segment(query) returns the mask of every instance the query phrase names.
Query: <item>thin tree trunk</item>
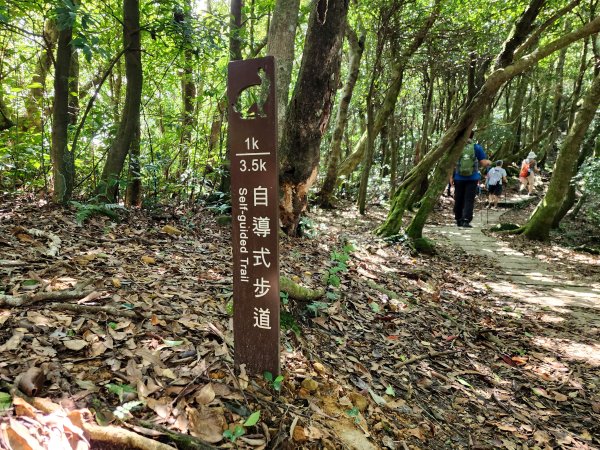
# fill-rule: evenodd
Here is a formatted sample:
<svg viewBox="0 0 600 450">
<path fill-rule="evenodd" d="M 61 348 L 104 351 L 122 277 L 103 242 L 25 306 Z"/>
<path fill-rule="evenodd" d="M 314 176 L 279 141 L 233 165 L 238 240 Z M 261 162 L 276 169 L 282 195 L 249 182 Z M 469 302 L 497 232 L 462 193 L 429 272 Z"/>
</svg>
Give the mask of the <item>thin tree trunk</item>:
<svg viewBox="0 0 600 450">
<path fill-rule="evenodd" d="M 191 39 L 191 0 L 184 1 L 183 21 L 182 25 L 183 35 L 183 71 L 181 81 L 182 105 L 181 132 L 179 142 L 180 162 L 178 171 L 179 175 L 184 174 L 188 168 L 190 154 L 190 146 L 192 138 L 192 132 L 194 124 L 195 114 L 196 85 L 194 81 L 193 65 L 194 67 Z"/>
<path fill-rule="evenodd" d="M 57 28 L 55 19 L 50 19 L 45 22 L 43 31 L 44 47 L 39 59 L 35 72 L 32 77 L 31 82 L 34 87 L 31 90 L 31 96 L 26 98 L 25 102 L 26 112 L 26 117 L 24 120 L 28 127 L 33 126 L 38 130 L 42 130 L 42 114 L 45 113 L 41 110 L 46 84 L 46 79 L 49 72 L 52 67 L 53 63 L 57 64 L 53 56 L 56 45 L 59 38 L 59 31 Z"/>
<path fill-rule="evenodd" d="M 319 194 L 321 207 L 328 208 L 333 207 L 333 193 L 336 186 L 338 165 L 341 157 L 341 146 L 348 119 L 348 110 L 359 73 L 360 63 L 364 49 L 365 43 L 365 35 L 363 31 L 359 39 L 355 32 L 349 27 L 347 27 L 346 34 L 350 48 L 349 50 L 350 54 L 348 72 L 348 77 L 342 91 L 332 138 L 326 175 L 323 185 Z"/>
<path fill-rule="evenodd" d="M 126 49 L 125 58 L 125 70 L 127 80 L 125 102 L 119 127 L 117 134 L 110 148 L 97 190 L 100 200 L 107 202 L 116 202 L 120 177 L 126 157 L 129 152 L 131 144 L 135 137 L 136 130 L 139 126 L 140 115 L 141 97 L 143 78 L 141 60 L 141 53 L 139 11 L 139 0 L 123 0 L 123 42 Z"/>
<path fill-rule="evenodd" d="M 589 136 L 586 138 L 577 161 L 576 172 L 577 173 L 588 157 L 592 155 L 597 144 L 597 138 L 600 133 L 600 121 L 596 121 L 593 129 Z M 560 208 L 556 214 L 552 224 L 552 228 L 558 228 L 560 222 L 565 216 L 577 200 L 575 184 L 569 182 L 569 189 L 567 194 L 563 200 Z"/>
<path fill-rule="evenodd" d="M 299 75 L 286 118 L 281 140 L 281 161 L 280 182 L 282 197 L 280 204 L 281 220 L 284 231 L 290 235 L 297 235 L 300 216 L 306 209 L 308 192 L 316 178 L 320 154 L 321 139 L 329 119 L 334 95 L 339 75 L 340 61 L 340 52 L 348 7 L 348 0 L 318 0 L 311 13 Z"/>
<path fill-rule="evenodd" d="M 70 125 L 76 125 L 79 112 L 79 56 L 76 49 L 72 49 L 69 79 L 69 105 L 68 103 L 69 121 Z"/>
<path fill-rule="evenodd" d="M 366 211 L 366 202 L 367 198 L 369 177 L 374 155 L 374 148 L 375 146 L 373 128 L 373 90 L 375 75 L 373 75 L 373 80 L 369 94 L 367 97 L 367 147 L 364 153 L 359 189 L 357 201 L 360 215 L 364 215 Z"/>
<path fill-rule="evenodd" d="M 294 60 L 294 48 L 296 31 L 298 19 L 300 0 L 276 0 L 272 18 L 269 29 L 267 49 L 267 54 L 275 57 L 276 66 L 275 71 L 277 95 L 278 129 L 279 136 L 281 137 L 288 103 L 290 85 Z"/>
<path fill-rule="evenodd" d="M 518 80 L 517 85 L 513 99 L 512 104 L 513 105 L 508 118 L 509 130 L 507 137 L 494 157 L 496 160 L 501 159 L 505 159 L 512 154 L 514 149 L 519 143 L 518 139 L 519 135 L 518 133 L 521 123 L 520 119 L 522 114 L 523 106 L 525 101 L 528 84 L 528 80 L 526 75 L 521 75 Z"/>
<path fill-rule="evenodd" d="M 2 92 L 0 92 L 0 132 L 9 129 L 16 124 L 11 120 L 9 111 L 7 106 L 3 98 Z"/>
<path fill-rule="evenodd" d="M 532 240 L 545 240 L 549 239 L 549 233 L 556 215 L 559 211 L 564 198 L 569 188 L 570 181 L 576 172 L 577 161 L 585 133 L 593 119 L 600 102 L 600 75 L 597 75 L 584 99 L 582 108 L 576 115 L 574 122 L 562 146 L 555 164 L 553 174 L 545 196 L 538 205 L 522 230 L 522 234 Z"/>
<path fill-rule="evenodd" d="M 135 131 L 135 135 L 130 147 L 129 158 L 129 166 L 128 183 L 125 198 L 125 204 L 129 207 L 140 207 L 142 203 L 142 190 L 141 175 L 140 152 L 140 138 L 141 136 L 140 123 L 139 120 Z"/>
<path fill-rule="evenodd" d="M 377 113 L 374 120 L 373 139 L 377 137 L 389 117 L 394 111 L 397 99 L 402 87 L 404 71 L 410 59 L 419 48 L 425 40 L 431 28 L 438 17 L 442 2 L 441 0 L 435 0 L 433 10 L 414 37 L 410 44 L 400 56 L 392 70 L 393 78 L 382 104 Z M 367 138 L 367 134 L 365 130 L 358 142 L 355 146 L 352 154 L 347 157 L 341 164 L 338 171 L 338 177 L 349 176 L 356 168 L 363 158 L 364 152 L 366 148 Z"/>
<path fill-rule="evenodd" d="M 69 101 L 69 77 L 72 55 L 72 48 L 70 44 L 72 39 L 72 27 L 70 25 L 59 31 L 54 80 L 54 99 L 52 133 L 51 156 L 53 167 L 53 180 L 54 186 L 53 199 L 55 203 L 63 204 L 69 201 L 72 195 L 74 182 L 74 154 L 68 149 Z"/>
</svg>

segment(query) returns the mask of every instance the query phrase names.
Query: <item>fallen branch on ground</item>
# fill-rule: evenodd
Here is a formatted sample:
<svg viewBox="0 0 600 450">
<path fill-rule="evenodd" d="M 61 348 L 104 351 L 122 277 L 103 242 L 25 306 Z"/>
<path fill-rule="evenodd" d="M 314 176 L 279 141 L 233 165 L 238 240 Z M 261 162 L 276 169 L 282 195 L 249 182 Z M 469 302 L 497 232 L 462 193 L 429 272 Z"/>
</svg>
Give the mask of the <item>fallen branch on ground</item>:
<svg viewBox="0 0 600 450">
<path fill-rule="evenodd" d="M 68 311 L 80 313 L 90 313 L 92 314 L 105 313 L 110 316 L 116 317 L 137 318 L 151 318 L 150 314 L 124 309 L 119 309 L 115 307 L 107 306 L 86 305 L 66 303 L 54 303 L 56 304 L 46 305 L 44 307 L 51 310 Z M 160 321 L 163 318 L 157 315 L 157 317 Z"/>
<path fill-rule="evenodd" d="M 0 306 L 11 306 L 15 307 L 26 306 L 44 301 L 51 301 L 80 299 L 85 297 L 93 292 L 93 290 L 62 290 L 64 291 L 42 292 L 34 294 L 26 294 L 14 296 L 1 294 L 0 297 Z"/>
<path fill-rule="evenodd" d="M 137 420 L 133 419 L 135 423 L 142 427 L 155 430 L 163 434 L 174 443 L 176 444 L 178 449 L 183 450 L 215 450 L 217 447 L 211 445 L 193 436 L 173 431 L 165 427 L 148 421 Z"/>
</svg>

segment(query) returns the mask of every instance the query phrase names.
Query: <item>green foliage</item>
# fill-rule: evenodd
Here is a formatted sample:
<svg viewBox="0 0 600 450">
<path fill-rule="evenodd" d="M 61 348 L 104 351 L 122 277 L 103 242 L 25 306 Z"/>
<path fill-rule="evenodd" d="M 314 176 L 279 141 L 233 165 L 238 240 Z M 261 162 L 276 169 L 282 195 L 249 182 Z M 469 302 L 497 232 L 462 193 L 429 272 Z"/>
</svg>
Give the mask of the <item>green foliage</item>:
<svg viewBox="0 0 600 450">
<path fill-rule="evenodd" d="M 223 432 L 223 436 L 231 442 L 234 443 L 239 437 L 243 436 L 246 432 L 246 427 L 250 427 L 255 426 L 258 422 L 260 418 L 260 410 L 252 413 L 246 420 L 242 425 L 236 424 L 232 432 L 229 428 Z"/>
<path fill-rule="evenodd" d="M 108 391 L 118 396 L 120 403 L 123 403 L 125 395 L 137 392 L 135 388 L 130 385 L 126 384 L 116 384 L 110 383 L 106 385 Z"/>
<path fill-rule="evenodd" d="M 574 179 L 582 193 L 587 196 L 587 201 L 586 210 L 589 218 L 596 224 L 600 224 L 600 157 L 596 157 L 594 158 L 589 158 Z"/>
<path fill-rule="evenodd" d="M 275 378 L 273 378 L 273 374 L 271 372 L 265 371 L 263 375 L 265 380 L 269 383 L 274 390 L 278 392 L 281 390 L 281 386 L 284 379 L 284 375 L 280 375 Z"/>
<path fill-rule="evenodd" d="M 103 215 L 116 222 L 120 221 L 117 210 L 125 210 L 125 208 L 118 204 L 105 204 L 83 203 L 72 201 L 71 204 L 76 207 L 76 222 L 81 225 L 90 218 L 97 215 Z"/>
<path fill-rule="evenodd" d="M 12 403 L 12 398 L 10 394 L 5 392 L 0 392 L 0 413 L 7 410 L 11 407 Z"/>
<path fill-rule="evenodd" d="M 230 442 L 235 443 L 236 439 L 244 435 L 246 431 L 244 427 L 240 425 L 236 425 L 234 428 L 233 433 L 232 431 L 228 429 L 223 432 L 223 437 L 230 440 Z"/>
</svg>

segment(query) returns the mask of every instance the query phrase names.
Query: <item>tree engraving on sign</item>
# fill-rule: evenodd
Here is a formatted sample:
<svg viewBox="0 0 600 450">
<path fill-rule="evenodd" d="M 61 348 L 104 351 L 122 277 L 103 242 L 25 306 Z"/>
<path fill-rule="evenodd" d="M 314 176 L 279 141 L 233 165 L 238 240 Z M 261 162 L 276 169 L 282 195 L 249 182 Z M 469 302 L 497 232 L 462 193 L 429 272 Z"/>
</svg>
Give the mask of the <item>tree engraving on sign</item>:
<svg viewBox="0 0 600 450">
<path fill-rule="evenodd" d="M 236 365 L 245 364 L 248 371 L 262 374 L 265 370 L 275 374 L 279 374 L 279 304 L 278 195 L 277 120 L 274 73 L 274 57 L 229 62 L 228 69 L 229 131 L 228 148 L 231 165 L 233 276 L 234 320 L 234 348 Z"/>
</svg>

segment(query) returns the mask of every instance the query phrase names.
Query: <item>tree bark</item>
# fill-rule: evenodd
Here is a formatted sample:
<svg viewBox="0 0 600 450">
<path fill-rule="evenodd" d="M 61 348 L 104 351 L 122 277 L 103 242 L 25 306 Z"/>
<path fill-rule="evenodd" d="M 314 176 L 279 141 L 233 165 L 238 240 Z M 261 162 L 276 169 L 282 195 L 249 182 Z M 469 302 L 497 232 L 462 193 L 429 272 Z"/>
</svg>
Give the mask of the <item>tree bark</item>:
<svg viewBox="0 0 600 450">
<path fill-rule="evenodd" d="M 297 235 L 300 216 L 306 209 L 308 192 L 316 177 L 320 154 L 320 143 L 329 119 L 340 68 L 340 52 L 348 8 L 348 0 L 317 0 L 310 17 L 302 60 L 298 78 L 286 118 L 281 140 L 281 161 L 280 182 L 282 197 L 280 204 L 281 221 L 284 231 L 290 235 Z"/>
<path fill-rule="evenodd" d="M 278 128 L 278 134 L 280 137 L 283 129 L 289 94 L 289 88 L 294 60 L 294 48 L 298 17 L 300 0 L 276 0 L 273 15 L 269 29 L 267 49 L 267 54 L 274 56 L 276 65 L 275 72 L 277 96 Z"/>
<path fill-rule="evenodd" d="M 142 203 L 141 163 L 140 162 L 140 140 L 141 136 L 140 123 L 138 120 L 134 138 L 131 144 L 129 154 L 129 168 L 128 181 L 125 198 L 125 204 L 129 207 L 140 207 Z"/>
<path fill-rule="evenodd" d="M 59 32 L 54 19 L 50 19 L 45 22 L 43 31 L 44 47 L 39 59 L 35 72 L 32 77 L 31 82 L 34 86 L 31 90 L 31 96 L 26 98 L 25 102 L 26 112 L 26 117 L 24 121 L 27 127 L 33 126 L 36 130 L 41 131 L 42 127 L 42 108 L 47 76 L 52 67 L 53 63 L 58 64 L 53 55 L 59 36 Z"/>
<path fill-rule="evenodd" d="M 9 111 L 7 106 L 3 98 L 2 93 L 0 93 L 0 131 L 6 130 L 14 126 L 16 124 L 11 120 Z"/>
<path fill-rule="evenodd" d="M 183 71 L 181 79 L 182 106 L 181 119 L 181 132 L 179 142 L 180 162 L 178 172 L 180 176 L 185 173 L 188 168 L 191 139 L 194 122 L 196 91 L 196 85 L 194 81 L 193 65 L 193 55 L 191 47 L 191 4 L 190 0 L 184 1 L 184 22 L 181 24 L 183 32 Z"/>
<path fill-rule="evenodd" d="M 397 99 L 402 87 L 404 71 L 409 60 L 420 47 L 425 40 L 431 28 L 438 17 L 441 6 L 441 0 L 436 0 L 432 11 L 422 26 L 413 38 L 411 43 L 400 56 L 397 61 L 392 70 L 393 77 L 382 104 L 377 113 L 374 120 L 373 131 L 373 140 L 377 137 L 389 117 L 394 111 Z M 366 149 L 367 137 L 366 130 L 361 136 L 353 151 L 341 164 L 338 171 L 338 177 L 349 176 L 356 168 L 363 158 L 364 153 Z"/>
<path fill-rule="evenodd" d="M 69 78 L 72 55 L 72 48 L 70 44 L 72 39 L 72 24 L 59 31 L 55 69 L 54 88 L 54 98 L 51 151 L 51 157 L 53 168 L 53 202 L 63 204 L 69 201 L 72 195 L 74 182 L 74 155 L 68 148 L 69 104 Z"/>
<path fill-rule="evenodd" d="M 326 175 L 323 185 L 319 194 L 321 207 L 328 208 L 333 207 L 333 193 L 336 186 L 338 166 L 341 156 L 341 150 L 343 136 L 348 120 L 348 110 L 356 83 L 358 78 L 360 63 L 364 49 L 365 43 L 365 35 L 363 31 L 359 39 L 354 30 L 347 26 L 346 35 L 348 40 L 350 57 L 348 67 L 348 77 L 343 88 L 339 104 L 332 138 Z"/>
<path fill-rule="evenodd" d="M 140 27 L 139 18 L 139 0 L 123 0 L 123 44 L 126 49 L 125 56 L 125 69 L 127 81 L 125 99 L 125 103 L 116 137 L 111 145 L 98 187 L 97 192 L 100 200 L 111 203 L 116 201 L 120 177 L 126 157 L 139 125 L 142 87 L 143 79 L 141 59 Z"/>
<path fill-rule="evenodd" d="M 522 229 L 522 234 L 526 237 L 533 240 L 547 240 L 555 216 L 559 211 L 564 198 L 568 191 L 571 178 L 575 175 L 578 157 L 585 133 L 593 119 L 600 102 L 600 74 L 596 76 L 585 98 L 581 110 L 577 113 L 572 126 L 562 146 L 555 164 L 553 174 L 546 194 Z"/>
</svg>

